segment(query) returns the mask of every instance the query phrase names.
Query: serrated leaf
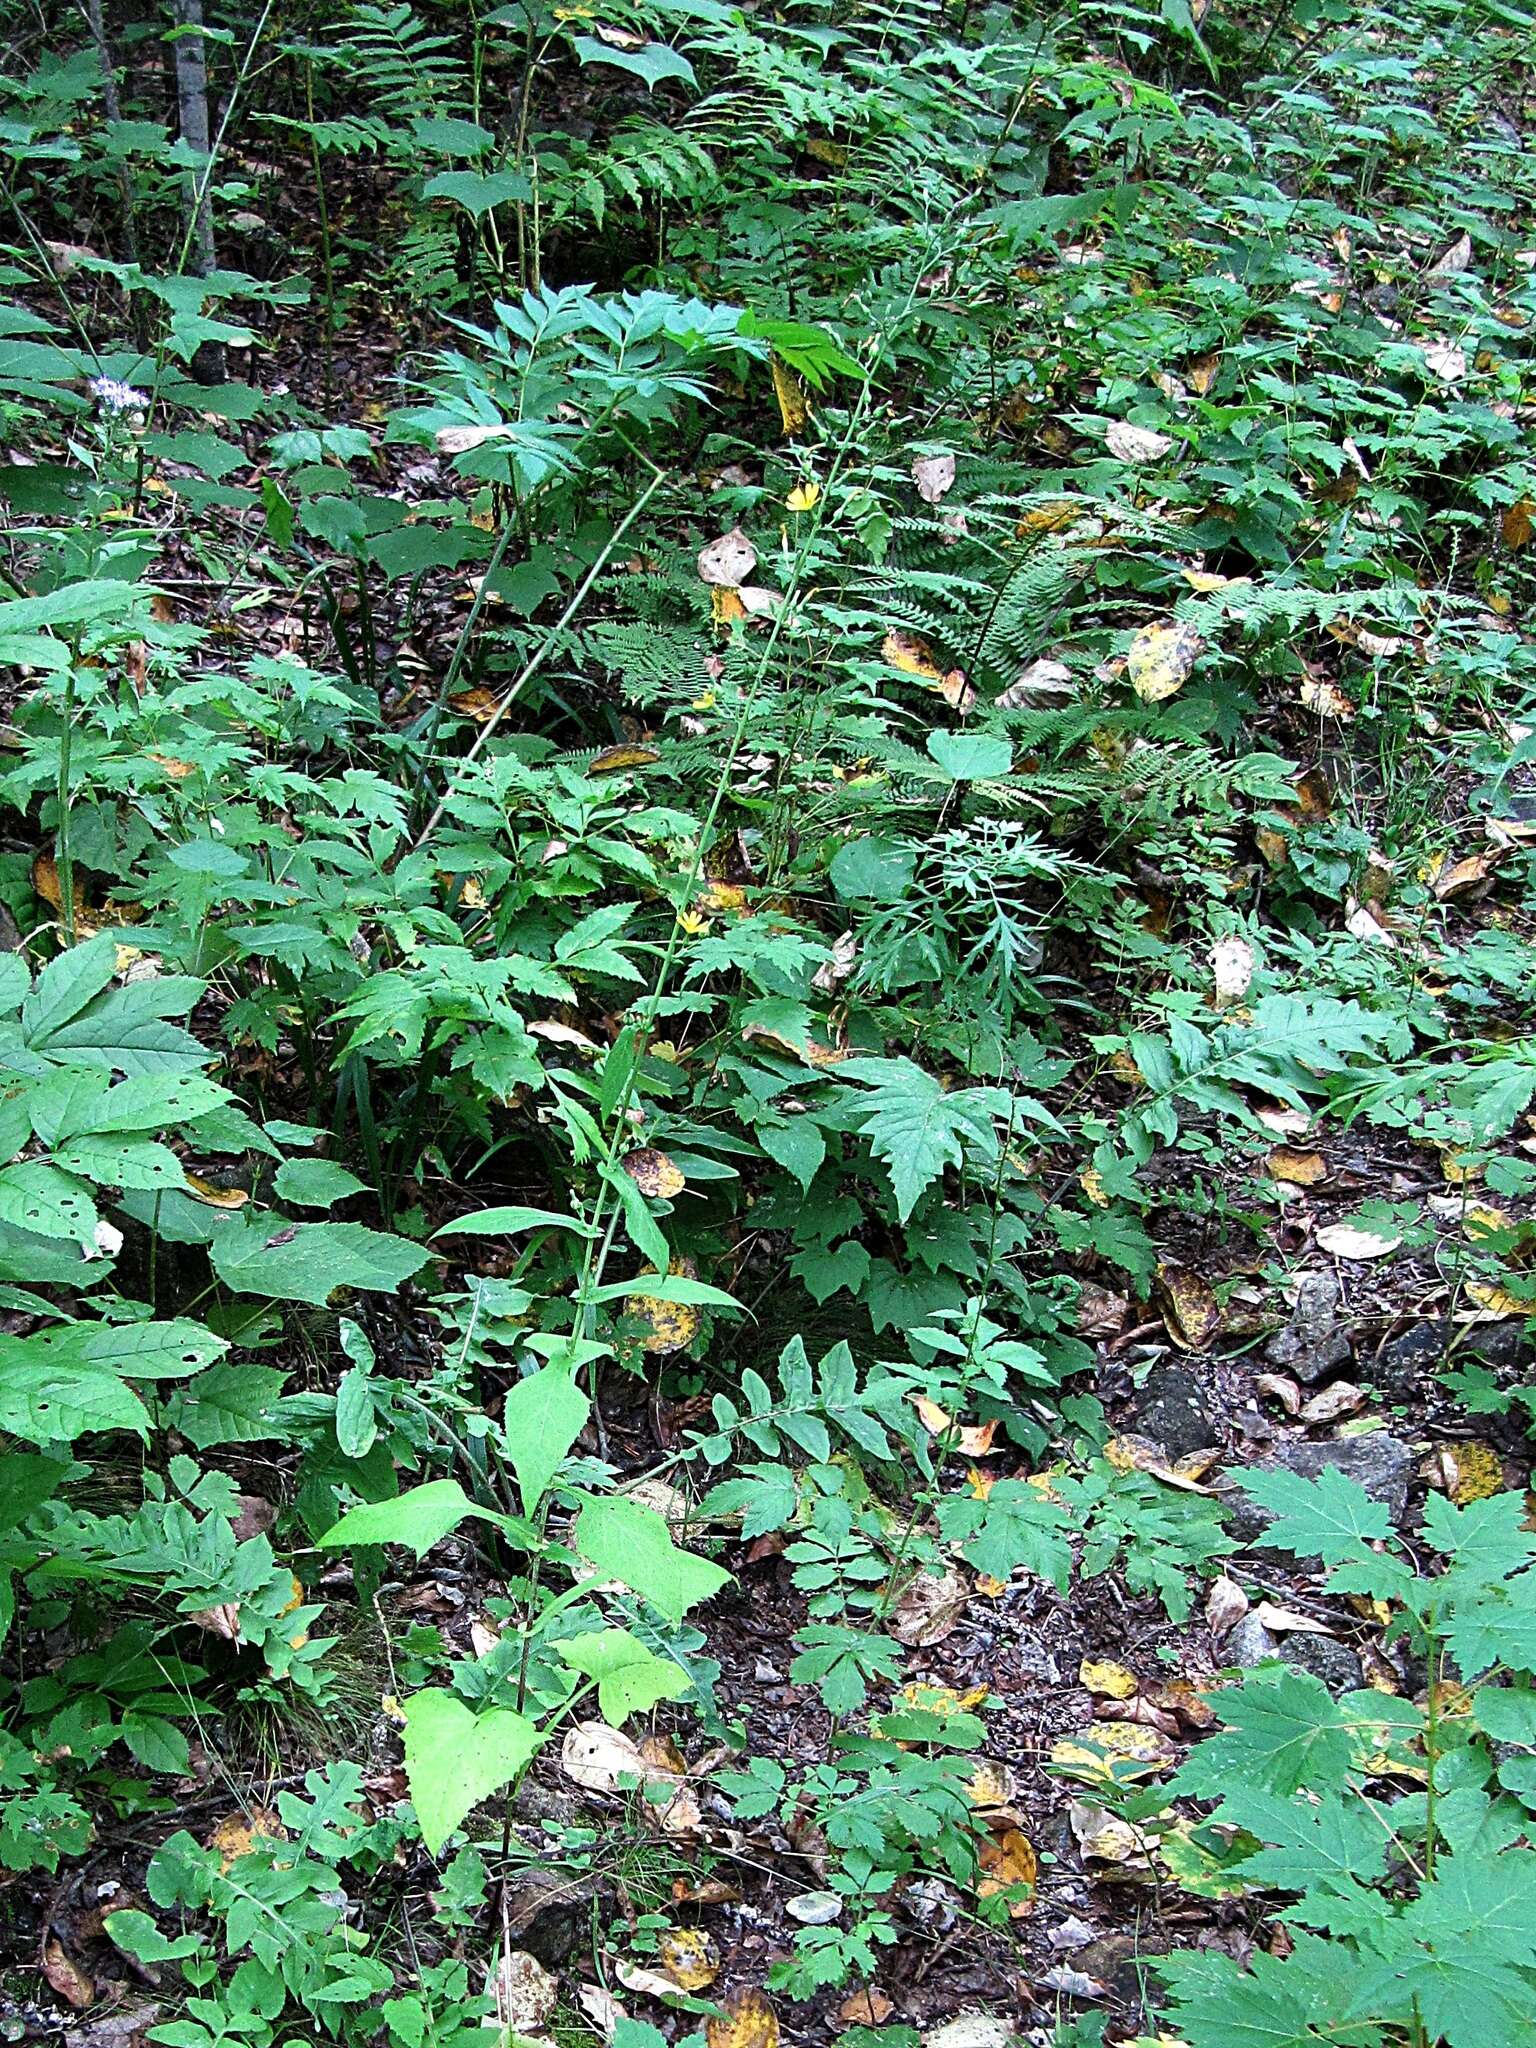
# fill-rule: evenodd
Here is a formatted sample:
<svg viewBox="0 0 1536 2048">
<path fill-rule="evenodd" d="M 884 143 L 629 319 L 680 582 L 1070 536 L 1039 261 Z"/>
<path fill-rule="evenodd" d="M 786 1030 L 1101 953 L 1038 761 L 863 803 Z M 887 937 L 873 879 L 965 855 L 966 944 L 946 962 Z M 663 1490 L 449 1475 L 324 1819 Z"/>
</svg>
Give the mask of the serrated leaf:
<svg viewBox="0 0 1536 2048">
<path fill-rule="evenodd" d="M 507 1452 L 517 1479 L 524 1514 L 531 1517 L 588 1418 L 591 1403 L 577 1385 L 571 1368 L 551 1363 L 513 1384 L 503 1399 L 503 1431 Z"/>
<path fill-rule="evenodd" d="M 254 1442 L 285 1438 L 288 1425 L 274 1412 L 286 1379 L 281 1369 L 249 1364 L 220 1364 L 201 1374 L 190 1389 L 173 1396 L 168 1417 L 174 1427 L 200 1450 L 227 1443 Z"/>
<path fill-rule="evenodd" d="M 847 1061 L 841 1070 L 852 1078 L 870 1083 L 869 1093 L 854 1107 L 860 1118 L 858 1128 L 888 1169 L 900 1222 L 907 1222 L 919 1198 L 949 1166 L 961 1164 L 970 1148 L 987 1160 L 996 1154 L 993 1114 L 998 1092 L 988 1089 L 944 1090 L 936 1077 L 909 1060 L 861 1058 Z"/>
<path fill-rule="evenodd" d="M 541 1741 L 535 1724 L 509 1709 L 496 1709 L 476 1715 L 449 1691 L 430 1689 L 415 1694 L 405 1703 L 404 1763 L 412 1801 L 426 1847 L 436 1857 L 448 1836 L 473 1808 L 513 1779 L 535 1755 Z"/>
<path fill-rule="evenodd" d="M 676 1545 L 663 1515 L 623 1497 L 588 1498 L 577 1523 L 574 1538 L 578 1551 L 602 1576 L 614 1579 L 638 1593 L 671 1620 L 678 1623 L 690 1608 L 713 1596 L 732 1576 L 723 1568 Z"/>
<path fill-rule="evenodd" d="M 680 1699 L 691 1689 L 684 1671 L 657 1655 L 625 1629 L 607 1629 L 566 1640 L 556 1640 L 552 1646 L 571 1669 L 598 1680 L 598 1703 L 603 1720 L 616 1727 L 632 1714 L 645 1712 L 661 1701 Z"/>
<path fill-rule="evenodd" d="M 297 1300 L 321 1307 L 338 1287 L 391 1293 L 430 1257 L 425 1248 L 409 1240 L 352 1223 L 316 1223 L 286 1226 L 269 1215 L 251 1224 L 222 1231 L 211 1242 L 210 1259 L 217 1274 L 234 1292 L 278 1300 Z"/>
<path fill-rule="evenodd" d="M 442 1479 L 425 1483 L 391 1499 L 369 1503 L 351 1509 L 317 1539 L 319 1547 L 363 1547 L 396 1543 L 414 1550 L 418 1560 L 477 1509 L 456 1480 Z"/>
</svg>

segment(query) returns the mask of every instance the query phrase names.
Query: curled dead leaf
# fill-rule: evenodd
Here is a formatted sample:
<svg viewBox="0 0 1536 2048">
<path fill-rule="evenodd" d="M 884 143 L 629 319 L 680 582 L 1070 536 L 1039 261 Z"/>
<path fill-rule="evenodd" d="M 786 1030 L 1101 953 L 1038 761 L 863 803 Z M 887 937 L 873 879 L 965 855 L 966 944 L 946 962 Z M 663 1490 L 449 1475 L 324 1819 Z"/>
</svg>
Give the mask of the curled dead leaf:
<svg viewBox="0 0 1536 2048">
<path fill-rule="evenodd" d="M 1205 1604 L 1205 1618 L 1212 1637 L 1220 1641 L 1250 1609 L 1249 1597 L 1235 1581 L 1224 1575 L 1212 1582 Z"/>
<path fill-rule="evenodd" d="M 1193 1269 L 1164 1261 L 1158 1268 L 1153 1283 L 1154 1299 L 1171 1338 L 1182 1349 L 1197 1353 L 1207 1350 L 1221 1328 L 1221 1311 L 1209 1284 Z"/>
<path fill-rule="evenodd" d="M 961 1623 L 970 1594 L 966 1581 L 952 1565 L 940 1575 L 920 1573 L 906 1588 L 894 1606 L 888 1625 L 891 1634 L 900 1642 L 910 1647 L 929 1647 L 946 1639 Z"/>
<path fill-rule="evenodd" d="M 536 2034 L 554 2012 L 559 1996 L 558 1982 L 534 1956 L 524 1951 L 508 1950 L 503 1953 L 494 1969 L 487 1972 L 486 1993 L 493 1999 L 498 2023 L 513 2034 Z"/>
<path fill-rule="evenodd" d="M 757 565 L 758 558 L 754 545 L 738 525 L 704 547 L 697 556 L 697 569 L 702 580 L 707 584 L 734 589 L 745 583 Z"/>
<path fill-rule="evenodd" d="M 1299 1419 L 1309 1424 L 1320 1424 L 1334 1421 L 1356 1412 L 1364 1406 L 1367 1398 L 1363 1389 L 1349 1382 L 1340 1379 L 1306 1401 L 1299 1410 Z"/>
<path fill-rule="evenodd" d="M 1174 446 L 1172 438 L 1160 432 L 1118 421 L 1110 424 L 1105 433 L 1105 442 L 1110 453 L 1122 461 L 1134 464 L 1145 464 L 1158 460 Z"/>
</svg>

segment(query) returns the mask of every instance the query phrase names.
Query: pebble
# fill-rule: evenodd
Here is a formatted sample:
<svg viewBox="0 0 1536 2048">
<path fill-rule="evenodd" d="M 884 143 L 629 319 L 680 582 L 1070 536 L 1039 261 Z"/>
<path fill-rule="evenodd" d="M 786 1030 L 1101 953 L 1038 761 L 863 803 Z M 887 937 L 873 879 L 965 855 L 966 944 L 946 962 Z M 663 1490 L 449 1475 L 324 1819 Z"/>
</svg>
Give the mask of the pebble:
<svg viewBox="0 0 1536 2048">
<path fill-rule="evenodd" d="M 1363 1667 L 1359 1658 L 1347 1645 L 1333 1638 L 1311 1633 L 1300 1632 L 1286 1637 L 1279 1649 L 1280 1660 L 1293 1667 L 1317 1677 L 1335 1696 L 1362 1688 L 1365 1682 Z"/>
<path fill-rule="evenodd" d="M 1130 1411 L 1136 1432 L 1157 1440 L 1174 1460 L 1220 1441 L 1220 1432 L 1212 1418 L 1207 1396 L 1199 1379 L 1186 1368 L 1175 1365 L 1160 1366 L 1151 1373 Z"/>
<path fill-rule="evenodd" d="M 1305 1384 L 1315 1384 L 1328 1372 L 1349 1362 L 1352 1352 L 1348 1331 L 1339 1324 L 1340 1285 L 1336 1275 L 1329 1270 L 1302 1273 L 1290 1324 L 1270 1338 L 1264 1354 L 1270 1363 Z"/>
</svg>

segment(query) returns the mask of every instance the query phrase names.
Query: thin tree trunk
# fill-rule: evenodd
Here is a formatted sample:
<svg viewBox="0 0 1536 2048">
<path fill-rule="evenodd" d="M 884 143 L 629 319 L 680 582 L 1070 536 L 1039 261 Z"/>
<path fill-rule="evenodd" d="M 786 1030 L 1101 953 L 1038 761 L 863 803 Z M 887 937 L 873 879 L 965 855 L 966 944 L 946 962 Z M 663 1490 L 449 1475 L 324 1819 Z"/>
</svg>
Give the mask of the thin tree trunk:
<svg viewBox="0 0 1536 2048">
<path fill-rule="evenodd" d="M 97 55 L 102 78 L 103 106 L 108 121 L 115 124 L 122 121 L 122 109 L 113 54 L 105 23 L 102 0 L 84 0 L 84 12 Z M 119 247 L 121 259 L 136 267 L 140 262 L 132 181 L 125 163 L 119 158 L 117 175 L 121 212 Z M 142 351 L 148 346 L 148 332 L 143 303 L 137 292 L 126 293 L 135 342 Z"/>
<path fill-rule="evenodd" d="M 182 142 L 201 160 L 201 168 L 186 172 L 190 268 L 194 275 L 205 278 L 218 267 L 209 189 L 210 127 L 202 0 L 172 0 L 172 14 L 178 33 L 174 45 L 179 121 Z M 193 356 L 193 374 L 202 384 L 220 383 L 226 377 L 223 344 L 206 341 Z"/>
</svg>

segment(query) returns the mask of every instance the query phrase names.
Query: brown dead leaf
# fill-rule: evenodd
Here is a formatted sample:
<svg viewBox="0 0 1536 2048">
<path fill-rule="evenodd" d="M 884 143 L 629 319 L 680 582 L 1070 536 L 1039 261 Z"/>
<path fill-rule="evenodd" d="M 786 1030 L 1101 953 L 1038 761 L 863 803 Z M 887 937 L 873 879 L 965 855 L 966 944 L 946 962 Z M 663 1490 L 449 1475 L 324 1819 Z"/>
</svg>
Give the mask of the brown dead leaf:
<svg viewBox="0 0 1536 2048">
<path fill-rule="evenodd" d="M 626 1155 L 622 1162 L 623 1170 L 643 1194 L 650 1198 L 670 1200 L 686 1186 L 686 1177 L 667 1154 L 655 1148 L 642 1148 Z"/>
<path fill-rule="evenodd" d="M 743 1027 L 742 1036 L 744 1040 L 761 1043 L 792 1056 L 815 1068 L 824 1068 L 836 1065 L 846 1056 L 842 1051 L 813 1040 L 797 1041 L 780 1032 L 765 1025 L 749 1022 Z"/>
<path fill-rule="evenodd" d="M 1221 1312 L 1211 1289 L 1202 1276 L 1190 1268 L 1164 1261 L 1157 1269 L 1153 1285 L 1153 1297 L 1170 1337 L 1179 1348 L 1192 1352 L 1207 1350 L 1221 1328 Z"/>
<path fill-rule="evenodd" d="M 779 2048 L 779 2026 L 774 2009 L 763 1992 L 753 1987 L 735 1992 L 726 2002 L 724 2014 L 708 2018 L 705 2029 L 707 2048 Z"/>
<path fill-rule="evenodd" d="M 1304 1398 L 1299 1384 L 1288 1376 L 1277 1373 L 1264 1373 L 1256 1376 L 1254 1383 L 1255 1391 L 1259 1394 L 1276 1400 L 1289 1416 L 1298 1416 Z"/>
<path fill-rule="evenodd" d="M 58 1939 L 50 1934 L 43 1945 L 41 1964 L 43 1975 L 54 1992 L 75 2010 L 84 2010 L 93 2004 L 97 1994 L 95 1982 L 89 1974 L 69 1956 Z"/>
<path fill-rule="evenodd" d="M 1300 686 L 1299 700 L 1303 707 L 1323 717 L 1331 718 L 1343 723 L 1352 722 L 1356 715 L 1356 708 L 1351 699 L 1330 680 L 1323 676 L 1309 674 Z"/>
<path fill-rule="evenodd" d="M 1255 1619 L 1274 1634 L 1303 1633 L 1331 1636 L 1335 1633 L 1328 1625 L 1298 1610 L 1265 1600 L 1258 1603 L 1253 1610 Z"/>
<path fill-rule="evenodd" d="M 1248 1596 L 1236 1582 L 1224 1575 L 1213 1582 L 1208 1593 L 1205 1606 L 1205 1620 L 1214 1639 L 1221 1640 L 1249 1610 L 1250 1604 Z"/>
<path fill-rule="evenodd" d="M 1188 1460 L 1170 1461 L 1161 1445 L 1154 1440 L 1131 1432 L 1124 1432 L 1110 1438 L 1104 1446 L 1102 1455 L 1113 1468 L 1123 1472 L 1138 1471 L 1157 1478 L 1179 1490 L 1209 1495 L 1214 1489 L 1199 1484 L 1188 1467 Z"/>
<path fill-rule="evenodd" d="M 967 1582 L 954 1566 L 948 1566 L 940 1576 L 922 1572 L 908 1585 L 895 1605 L 888 1624 L 890 1632 L 898 1641 L 910 1647 L 930 1647 L 946 1639 L 959 1625 L 964 1616 L 969 1594 Z"/>
<path fill-rule="evenodd" d="M 875 1985 L 852 1993 L 837 2009 L 837 2018 L 846 2026 L 882 2027 L 896 2010 L 893 2001 Z"/>
<path fill-rule="evenodd" d="M 495 692 L 486 687 L 477 685 L 469 690 L 452 695 L 448 701 L 460 715 L 479 723 L 488 723 L 496 714 L 500 700 Z"/>
<path fill-rule="evenodd" d="M 967 1800 L 979 1813 L 1007 1810 L 1017 1795 L 1017 1786 L 1013 1771 L 1005 1764 L 983 1757 L 965 1786 Z"/>
<path fill-rule="evenodd" d="M 1349 1382 L 1341 1380 L 1335 1382 L 1306 1401 L 1299 1410 L 1299 1418 L 1307 1424 L 1320 1424 L 1334 1421 L 1356 1412 L 1365 1405 L 1367 1397 L 1363 1389 Z"/>
<path fill-rule="evenodd" d="M 697 556 L 697 569 L 702 580 L 709 585 L 737 589 L 747 581 L 757 564 L 758 557 L 754 545 L 738 525 L 704 547 Z"/>
<path fill-rule="evenodd" d="M 193 1624 L 222 1639 L 233 1642 L 240 1640 L 239 1607 L 238 1602 L 227 1602 L 203 1609 L 192 1611 L 187 1617 Z"/>
<path fill-rule="evenodd" d="M 1465 895 L 1490 879 L 1500 857 L 1498 848 L 1489 848 L 1453 862 L 1439 865 L 1431 876 L 1431 890 L 1437 900 L 1448 901 Z"/>
<path fill-rule="evenodd" d="M 1504 511 L 1501 521 L 1501 537 L 1505 546 L 1513 550 L 1525 547 L 1536 533 L 1536 501 L 1523 497 L 1512 502 Z"/>
</svg>

